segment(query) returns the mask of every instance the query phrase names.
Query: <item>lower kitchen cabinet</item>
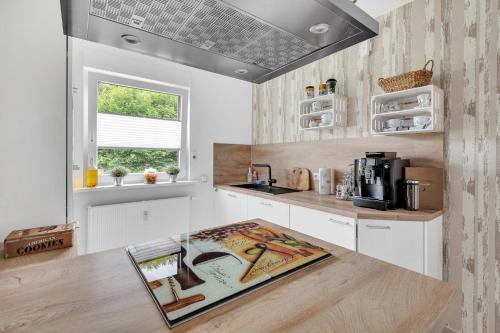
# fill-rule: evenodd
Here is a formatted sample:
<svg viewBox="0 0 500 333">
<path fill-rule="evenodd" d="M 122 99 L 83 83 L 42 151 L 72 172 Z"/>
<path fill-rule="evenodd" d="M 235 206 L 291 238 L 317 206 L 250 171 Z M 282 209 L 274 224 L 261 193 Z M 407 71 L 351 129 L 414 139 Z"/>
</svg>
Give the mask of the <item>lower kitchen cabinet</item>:
<svg viewBox="0 0 500 333">
<path fill-rule="evenodd" d="M 219 189 L 215 192 L 215 226 L 219 226 L 243 221 L 247 220 L 247 197 L 245 194 Z"/>
<path fill-rule="evenodd" d="M 359 220 L 358 221 L 359 234 L 358 235 L 358 251 L 369 256 L 427 275 L 440 279 L 442 278 L 442 216 L 434 220 L 426 222 L 410 221 Z"/>
<path fill-rule="evenodd" d="M 430 221 L 423 222 L 413 221 L 396 221 L 356 219 L 294 205 L 278 202 L 271 199 L 218 189 L 216 193 L 215 205 L 217 221 L 217 225 L 229 224 L 251 219 L 259 218 L 351 250 L 439 279 L 442 279 L 442 216 Z"/>
<path fill-rule="evenodd" d="M 290 219 L 289 204 L 287 204 L 267 199 L 252 196 L 248 196 L 247 200 L 248 214 L 248 219 L 252 219 L 259 218 L 279 225 L 288 228 L 290 227 L 289 221 Z"/>
<path fill-rule="evenodd" d="M 293 205 L 290 205 L 290 228 L 297 231 L 333 244 L 344 247 L 351 250 L 356 251 L 356 221 L 355 219 L 332 214 Z"/>
</svg>

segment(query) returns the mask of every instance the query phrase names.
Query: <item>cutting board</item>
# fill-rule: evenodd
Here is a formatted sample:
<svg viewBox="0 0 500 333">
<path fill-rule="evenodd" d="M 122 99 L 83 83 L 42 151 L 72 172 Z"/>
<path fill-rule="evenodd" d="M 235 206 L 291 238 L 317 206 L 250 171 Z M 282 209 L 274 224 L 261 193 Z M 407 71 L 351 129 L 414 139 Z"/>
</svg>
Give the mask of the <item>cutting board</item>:
<svg viewBox="0 0 500 333">
<path fill-rule="evenodd" d="M 299 168 L 297 167 L 292 170 L 291 176 L 289 184 L 289 187 L 299 190 L 301 190 L 306 191 L 310 189 L 310 173 L 308 169 L 304 168 Z"/>
</svg>

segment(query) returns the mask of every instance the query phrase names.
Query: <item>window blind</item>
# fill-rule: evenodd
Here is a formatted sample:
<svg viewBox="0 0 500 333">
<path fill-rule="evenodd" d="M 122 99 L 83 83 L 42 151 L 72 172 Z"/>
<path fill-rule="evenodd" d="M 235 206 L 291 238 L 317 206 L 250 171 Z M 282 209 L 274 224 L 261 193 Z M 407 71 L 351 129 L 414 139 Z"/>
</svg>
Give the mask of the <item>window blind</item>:
<svg viewBox="0 0 500 333">
<path fill-rule="evenodd" d="M 181 136 L 182 126 L 180 121 L 175 121 L 145 118 L 99 113 L 97 115 L 97 146 L 109 148 L 133 148 L 156 149 L 168 149 L 177 150 L 181 148 Z"/>
</svg>

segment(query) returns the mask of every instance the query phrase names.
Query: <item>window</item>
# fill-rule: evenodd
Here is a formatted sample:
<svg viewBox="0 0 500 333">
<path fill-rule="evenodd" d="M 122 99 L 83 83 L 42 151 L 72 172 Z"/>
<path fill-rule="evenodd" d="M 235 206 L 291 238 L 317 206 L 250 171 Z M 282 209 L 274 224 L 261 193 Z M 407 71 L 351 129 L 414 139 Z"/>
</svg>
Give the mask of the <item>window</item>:
<svg viewBox="0 0 500 333">
<path fill-rule="evenodd" d="M 140 181 L 140 177 L 145 169 L 154 168 L 160 172 L 164 171 L 167 165 L 176 165 L 180 167 L 181 171 L 180 177 L 187 177 L 186 148 L 186 108 L 188 93 L 185 89 L 176 88 L 161 84 L 98 73 L 89 72 L 89 138 L 88 153 L 89 161 L 96 161 L 101 174 L 106 176 L 112 168 L 119 165 L 127 167 L 133 174 L 128 177 Z"/>
</svg>

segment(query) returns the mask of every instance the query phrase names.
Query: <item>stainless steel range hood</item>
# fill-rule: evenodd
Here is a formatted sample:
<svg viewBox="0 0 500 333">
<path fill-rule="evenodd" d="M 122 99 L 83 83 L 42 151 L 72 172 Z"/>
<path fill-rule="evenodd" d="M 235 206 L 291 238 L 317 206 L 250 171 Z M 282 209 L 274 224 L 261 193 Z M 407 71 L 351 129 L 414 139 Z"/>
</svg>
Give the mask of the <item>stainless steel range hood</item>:
<svg viewBox="0 0 500 333">
<path fill-rule="evenodd" d="M 252 82 L 261 83 L 370 38 L 378 34 L 378 23 L 348 0 L 67 0 L 61 0 L 64 31 L 66 35 L 134 51 Z M 322 33 L 311 33 L 310 28 L 321 24 L 329 29 Z"/>
</svg>

